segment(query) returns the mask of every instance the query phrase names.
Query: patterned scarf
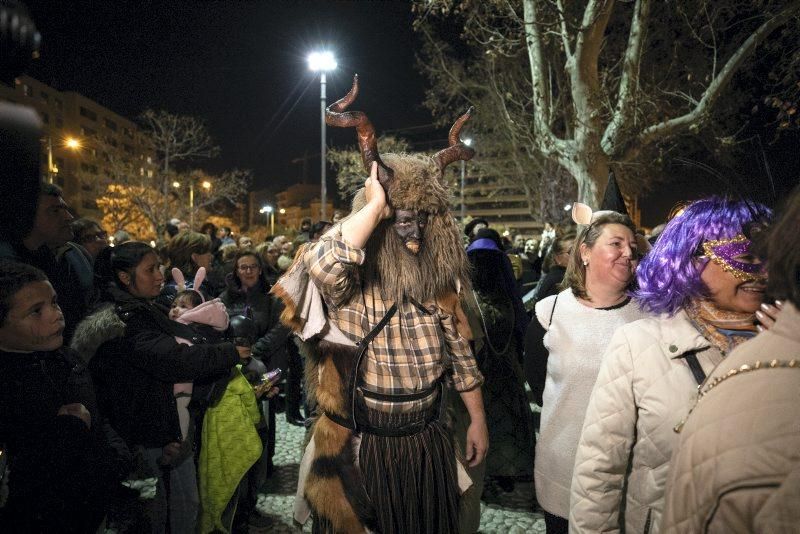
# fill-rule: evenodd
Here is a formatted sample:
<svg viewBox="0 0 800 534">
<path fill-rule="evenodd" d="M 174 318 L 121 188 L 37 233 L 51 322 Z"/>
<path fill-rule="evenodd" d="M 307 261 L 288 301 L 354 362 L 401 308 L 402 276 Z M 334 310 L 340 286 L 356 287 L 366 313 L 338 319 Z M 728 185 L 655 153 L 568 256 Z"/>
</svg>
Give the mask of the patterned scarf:
<svg viewBox="0 0 800 534">
<path fill-rule="evenodd" d="M 757 332 L 755 325 L 755 317 L 753 313 L 734 312 L 719 309 L 712 301 L 705 299 L 693 299 L 685 308 L 687 314 L 693 324 L 707 340 L 711 342 L 724 356 L 740 344 L 755 336 Z"/>
</svg>

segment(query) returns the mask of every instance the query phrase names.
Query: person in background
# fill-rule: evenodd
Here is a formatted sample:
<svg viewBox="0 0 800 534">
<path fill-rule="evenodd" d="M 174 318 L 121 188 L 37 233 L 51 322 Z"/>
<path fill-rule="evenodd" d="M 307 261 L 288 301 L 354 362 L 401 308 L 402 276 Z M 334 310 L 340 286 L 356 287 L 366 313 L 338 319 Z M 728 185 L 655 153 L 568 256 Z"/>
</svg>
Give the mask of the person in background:
<svg viewBox="0 0 800 534">
<path fill-rule="evenodd" d="M 113 245 L 117 246 L 126 242 L 131 241 L 131 237 L 129 233 L 123 230 L 117 230 L 112 236 Z"/>
<path fill-rule="evenodd" d="M 72 229 L 75 237 L 75 241 L 87 251 L 93 262 L 101 251 L 108 246 L 108 237 L 107 232 L 100 227 L 99 223 L 91 219 L 81 218 L 72 222 Z"/>
<path fill-rule="evenodd" d="M 281 254 L 278 259 L 277 264 L 279 269 L 282 273 L 286 271 L 292 263 L 294 259 L 294 244 L 289 241 L 284 241 L 281 246 Z"/>
<path fill-rule="evenodd" d="M 513 291 L 515 285 L 506 264 L 505 256 L 492 239 L 476 239 L 466 251 L 472 268 L 472 290 L 465 295 L 465 309 L 474 338 L 472 346 L 479 369 L 484 377 L 482 391 L 491 447 L 485 461 L 486 490 L 497 491 L 497 486 L 506 492 L 513 491 L 515 481 L 531 479 L 533 472 L 533 452 L 534 446 L 533 419 L 525 390 L 525 379 L 522 367 L 523 336 L 528 319 L 518 294 Z M 497 233 L 490 229 L 482 229 L 479 233 Z"/>
<path fill-rule="evenodd" d="M 171 239 L 177 235 L 179 231 L 177 226 L 171 223 L 167 223 L 164 228 L 164 232 L 162 234 L 162 239 L 164 243 L 168 243 Z"/>
<path fill-rule="evenodd" d="M 104 305 L 80 323 L 72 345 L 88 364 L 97 389 L 100 408 L 137 458 L 134 476 L 137 480 L 157 477 L 155 499 L 140 502 L 134 532 L 165 532 L 169 518 L 171 533 L 194 533 L 198 510 L 198 497 L 195 464 L 191 454 L 182 454 L 182 435 L 174 393 L 174 383 L 212 380 L 227 376 L 234 365 L 250 357 L 250 347 L 236 347 L 232 343 L 210 344 L 199 335 L 192 335 L 193 347 L 179 343 L 174 338 L 185 331 L 167 317 L 168 310 L 155 302 L 164 280 L 156 254 L 148 244 L 134 241 L 105 250 L 98 258 L 96 268 L 104 284 Z"/>
<path fill-rule="evenodd" d="M 220 239 L 220 246 L 229 245 L 236 245 L 236 241 L 233 239 L 232 234 L 231 228 L 226 226 L 221 226 L 218 231 L 217 237 Z"/>
<path fill-rule="evenodd" d="M 241 315 L 250 316 L 255 323 L 257 340 L 252 347 L 252 357 L 262 363 L 267 370 L 278 368 L 286 369 L 287 354 L 286 349 L 289 342 L 289 328 L 280 323 L 279 318 L 284 305 L 268 293 L 270 287 L 264 276 L 260 256 L 252 250 L 240 250 L 234 261 L 234 270 L 227 278 L 227 288 L 220 296 L 230 316 Z M 272 461 L 275 451 L 276 408 L 275 401 L 260 405 L 266 423 L 257 428 L 263 445 L 262 455 L 248 473 L 246 483 L 241 495 L 237 524 L 259 520 L 255 513 L 258 491 L 272 471 Z"/>
<path fill-rule="evenodd" d="M 171 268 L 177 268 L 188 280 L 192 280 L 200 267 L 204 267 L 207 272 L 211 270 L 213 257 L 211 250 L 211 241 L 208 235 L 195 232 L 188 231 L 179 233 L 167 246 L 166 251 L 169 261 L 167 276 L 167 282 L 163 292 L 170 302 L 176 292 L 176 282 L 172 278 Z M 208 280 L 205 280 L 201 288 L 191 288 L 199 291 L 207 298 L 217 296 L 221 289 L 217 287 L 212 287 Z"/>
<path fill-rule="evenodd" d="M 535 307 L 535 315 L 527 330 L 525 344 L 525 369 L 535 402 L 542 407 L 539 439 L 536 445 L 534 473 L 537 500 L 544 511 L 547 534 L 564 533 L 569 531 L 570 492 L 576 453 L 587 404 L 602 361 L 601 356 L 615 330 L 620 326 L 646 316 L 628 295 L 634 283 L 638 257 L 634 225 L 628 217 L 617 212 L 605 211 L 596 214 L 577 236 L 569 261 L 565 277 L 565 289 L 556 295 L 540 300 Z"/>
<path fill-rule="evenodd" d="M 697 388 L 732 349 L 756 334 L 755 319 L 765 296 L 765 268 L 750 250 L 750 241 L 742 232 L 752 224 L 769 220 L 770 213 L 763 205 L 711 197 L 691 203 L 680 216 L 673 218 L 638 268 L 635 301 L 653 316 L 619 327 L 608 345 L 589 401 L 574 465 L 569 518 L 571 531 L 588 533 L 617 529 L 658 534 L 664 506 L 664 491 L 673 447 L 679 436 L 672 430 L 689 409 Z"/>
<path fill-rule="evenodd" d="M 279 247 L 269 241 L 256 246 L 255 251 L 260 257 L 263 265 L 263 273 L 267 282 L 270 287 L 275 283 L 280 275 L 277 265 L 277 261 L 280 255 Z"/>
<path fill-rule="evenodd" d="M 238 240 L 238 247 L 240 250 L 251 249 L 253 246 L 253 242 L 251 237 L 246 235 L 241 235 Z"/>
<path fill-rule="evenodd" d="M 316 241 L 326 232 L 333 226 L 333 223 L 326 221 L 319 221 L 313 225 L 311 231 L 310 230 L 311 241 Z"/>
<path fill-rule="evenodd" d="M 77 324 L 88 312 L 96 300 L 91 255 L 82 247 L 72 242 L 73 234 L 71 224 L 74 219 L 62 197 L 62 190 L 53 184 L 42 183 L 33 226 L 24 236 L 16 235 L 3 236 L 8 241 L 0 241 L 0 258 L 26 263 L 44 271 L 57 293 L 65 321 L 64 339 L 68 342 Z"/>
<path fill-rule="evenodd" d="M 211 222 L 207 221 L 202 225 L 200 229 L 200 233 L 208 235 L 211 241 L 212 253 L 216 254 L 221 245 L 221 240 L 217 237 L 218 231 L 217 227 Z"/>
<path fill-rule="evenodd" d="M 547 258 L 543 264 L 549 266 L 547 273 L 543 279 L 539 283 L 535 296 L 535 300 L 538 301 L 556 294 L 561 290 L 559 288 L 564 278 L 575 238 L 575 234 L 565 234 L 555 238 Z"/>
<path fill-rule="evenodd" d="M 294 239 L 294 242 L 298 247 L 303 244 L 311 240 L 312 220 L 310 217 L 304 217 L 301 222 L 301 224 L 298 233 Z"/>
<path fill-rule="evenodd" d="M 796 188 L 779 220 L 769 229 L 766 244 L 760 251 L 766 252 L 768 273 L 767 294 L 778 299 L 774 304 L 759 312 L 759 320 L 770 328 L 734 350 L 709 375 L 683 424 L 676 426 L 678 442 L 672 455 L 670 473 L 667 482 L 662 533 L 671 534 L 690 532 L 794 532 L 800 524 L 800 407 L 797 401 L 800 390 L 800 365 L 796 364 L 800 349 L 800 199 L 800 188 Z M 780 310 L 773 324 L 765 312 L 775 315 L 776 306 Z"/>
<path fill-rule="evenodd" d="M 8 501 L 0 509 L 0 532 L 95 532 L 102 522 L 107 510 L 108 501 L 127 472 L 130 456 L 124 444 L 105 423 L 98 409 L 89 372 L 74 352 L 63 346 L 64 317 L 58 305 L 55 291 L 43 272 L 32 266 L 0 259 L 0 414 L 0 449 L 9 459 Z"/>
<path fill-rule="evenodd" d="M 180 221 L 177 225 L 180 234 L 181 233 L 192 231 L 192 229 L 188 222 L 182 221 Z"/>
</svg>

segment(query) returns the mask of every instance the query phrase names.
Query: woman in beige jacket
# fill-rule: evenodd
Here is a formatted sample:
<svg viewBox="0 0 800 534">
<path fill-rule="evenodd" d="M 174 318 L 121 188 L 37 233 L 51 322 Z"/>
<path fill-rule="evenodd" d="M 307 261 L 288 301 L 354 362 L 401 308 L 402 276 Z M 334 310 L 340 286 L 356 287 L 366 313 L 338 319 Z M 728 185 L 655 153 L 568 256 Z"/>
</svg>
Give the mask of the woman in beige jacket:
<svg viewBox="0 0 800 534">
<path fill-rule="evenodd" d="M 769 294 L 786 300 L 775 324 L 766 332 L 732 352 L 709 376 L 685 424 L 678 428 L 680 437 L 672 458 L 672 466 L 666 489 L 666 500 L 662 532 L 670 534 L 719 532 L 728 534 L 745 533 L 796 533 L 800 531 L 800 310 L 800 233 L 800 188 L 793 195 L 785 214 L 771 232 L 767 253 L 769 264 Z"/>
<path fill-rule="evenodd" d="M 679 216 L 671 220 L 650 253 L 642 261 L 636 276 L 640 285 L 635 296 L 643 308 L 657 315 L 618 328 L 607 350 L 590 399 L 576 458 L 571 490 L 570 532 L 605 532 L 658 533 L 671 452 L 677 436 L 672 429 L 686 413 L 698 385 L 734 346 L 755 335 L 754 314 L 762 303 L 765 286 L 763 268 L 749 252 L 750 241 L 741 232 L 755 219 L 767 218 L 768 210 L 760 206 L 714 198 L 694 202 Z"/>
</svg>

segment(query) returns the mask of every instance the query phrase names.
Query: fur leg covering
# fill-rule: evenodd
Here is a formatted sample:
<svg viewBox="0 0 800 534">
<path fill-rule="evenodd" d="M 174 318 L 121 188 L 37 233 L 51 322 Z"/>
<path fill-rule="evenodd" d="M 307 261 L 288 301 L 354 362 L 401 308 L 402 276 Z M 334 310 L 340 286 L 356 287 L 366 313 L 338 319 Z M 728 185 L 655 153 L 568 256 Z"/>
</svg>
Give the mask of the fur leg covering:
<svg viewBox="0 0 800 534">
<path fill-rule="evenodd" d="M 356 464 L 352 442 L 353 435 L 352 431 L 335 423 L 322 413 L 315 424 L 313 434 L 315 453 L 305 485 L 305 496 L 311 507 L 318 524 L 325 525 L 334 533 L 352 534 L 365 532 L 366 527 L 374 531 L 377 524 L 374 509 L 365 491 L 361 473 Z M 357 349 L 321 341 L 317 347 L 320 360 L 317 365 L 316 399 L 322 412 L 331 412 L 343 417 L 350 417 L 347 392 L 348 383 Z"/>
</svg>

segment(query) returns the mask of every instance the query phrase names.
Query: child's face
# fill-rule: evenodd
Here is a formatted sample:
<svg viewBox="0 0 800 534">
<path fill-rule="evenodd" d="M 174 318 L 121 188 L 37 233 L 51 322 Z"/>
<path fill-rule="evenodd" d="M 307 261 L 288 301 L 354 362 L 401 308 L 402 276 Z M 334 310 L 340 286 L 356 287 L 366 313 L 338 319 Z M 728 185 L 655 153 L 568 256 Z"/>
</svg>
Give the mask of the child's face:
<svg viewBox="0 0 800 534">
<path fill-rule="evenodd" d="M 58 349 L 63 343 L 64 318 L 61 310 L 56 301 L 56 294 L 49 281 L 37 281 L 25 285 L 12 297 L 10 310 L 4 323 L 0 328 L 0 348 L 14 352 L 50 351 Z"/>
<path fill-rule="evenodd" d="M 172 306 L 169 313 L 169 318 L 174 321 L 182 315 L 187 311 L 192 309 L 195 307 L 188 296 L 181 296 L 176 298 L 173 302 Z"/>
</svg>

